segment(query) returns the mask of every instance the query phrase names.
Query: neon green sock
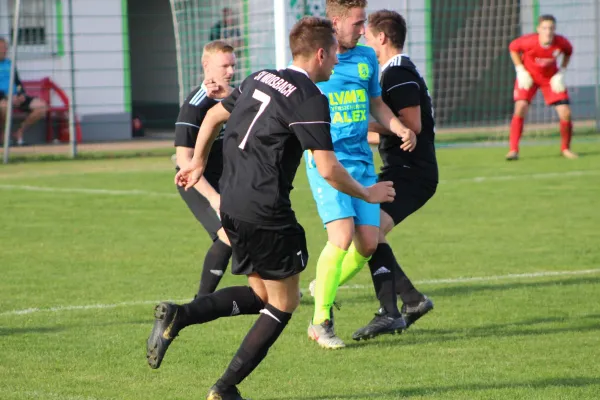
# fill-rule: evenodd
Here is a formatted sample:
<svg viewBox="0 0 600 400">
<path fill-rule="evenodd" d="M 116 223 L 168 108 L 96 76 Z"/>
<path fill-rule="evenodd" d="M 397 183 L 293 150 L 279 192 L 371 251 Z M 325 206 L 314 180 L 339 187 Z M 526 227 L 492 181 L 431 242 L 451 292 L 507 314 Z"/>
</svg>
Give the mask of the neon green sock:
<svg viewBox="0 0 600 400">
<path fill-rule="evenodd" d="M 339 286 L 343 285 L 352 279 L 364 266 L 370 259 L 372 257 L 365 257 L 359 253 L 353 243 L 352 243 L 342 263 L 342 266 L 340 279 Z"/>
<path fill-rule="evenodd" d="M 330 309 L 333 305 L 339 284 L 342 264 L 347 252 L 335 246 L 328 241 L 317 261 L 316 276 L 315 294 L 314 298 L 315 302 L 315 307 L 313 320 L 313 324 L 319 324 L 330 318 Z"/>
</svg>

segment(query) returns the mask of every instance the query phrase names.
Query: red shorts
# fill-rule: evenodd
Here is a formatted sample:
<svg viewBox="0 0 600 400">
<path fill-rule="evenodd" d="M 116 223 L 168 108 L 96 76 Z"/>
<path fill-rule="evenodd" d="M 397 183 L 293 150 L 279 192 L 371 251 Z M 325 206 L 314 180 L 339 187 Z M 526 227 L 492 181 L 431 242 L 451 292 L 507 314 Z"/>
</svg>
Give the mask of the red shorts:
<svg viewBox="0 0 600 400">
<path fill-rule="evenodd" d="M 558 102 L 563 101 L 568 101 L 569 99 L 568 91 L 566 90 L 561 93 L 557 93 L 552 90 L 550 84 L 550 80 L 548 79 L 540 82 L 535 82 L 531 88 L 527 90 L 518 88 L 518 84 L 516 80 L 515 81 L 513 96 L 515 102 L 520 100 L 524 100 L 531 103 L 537 92 L 538 88 L 541 89 L 546 105 L 551 105 Z"/>
</svg>

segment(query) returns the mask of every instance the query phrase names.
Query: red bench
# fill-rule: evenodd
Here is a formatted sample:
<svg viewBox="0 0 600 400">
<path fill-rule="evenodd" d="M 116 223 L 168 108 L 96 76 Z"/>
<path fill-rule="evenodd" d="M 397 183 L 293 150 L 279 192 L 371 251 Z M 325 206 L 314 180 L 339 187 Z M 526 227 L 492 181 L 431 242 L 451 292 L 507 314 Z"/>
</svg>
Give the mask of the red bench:
<svg viewBox="0 0 600 400">
<path fill-rule="evenodd" d="M 69 129 L 68 112 L 70 103 L 69 99 L 63 90 L 54 83 L 49 77 L 38 80 L 22 81 L 23 88 L 28 96 L 37 97 L 45 101 L 48 106 L 46 114 L 46 142 L 52 142 L 55 137 L 54 132 L 53 117 L 58 120 L 58 135 L 55 136 L 62 142 L 69 142 Z M 76 139 L 78 143 L 82 140 L 81 126 L 77 117 L 75 117 L 75 121 Z M 53 105 L 52 102 L 53 92 L 62 104 Z"/>
</svg>

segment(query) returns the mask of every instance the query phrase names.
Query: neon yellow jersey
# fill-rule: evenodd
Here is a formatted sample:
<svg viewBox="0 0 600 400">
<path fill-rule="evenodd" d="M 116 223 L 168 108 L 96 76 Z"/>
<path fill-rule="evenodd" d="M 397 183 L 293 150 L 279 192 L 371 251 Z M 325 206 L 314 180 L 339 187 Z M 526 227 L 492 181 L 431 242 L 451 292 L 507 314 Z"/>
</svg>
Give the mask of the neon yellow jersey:
<svg viewBox="0 0 600 400">
<path fill-rule="evenodd" d="M 329 102 L 331 118 L 331 134 L 335 152 L 339 160 L 348 159 L 373 163 L 373 156 L 367 140 L 370 104 L 370 97 L 381 97 L 381 89 L 379 83 L 379 66 L 375 52 L 371 47 L 363 46 L 357 46 L 352 49 L 338 55 L 339 63 L 336 65 L 329 81 L 322 82 L 317 85 L 328 98 Z"/>
</svg>

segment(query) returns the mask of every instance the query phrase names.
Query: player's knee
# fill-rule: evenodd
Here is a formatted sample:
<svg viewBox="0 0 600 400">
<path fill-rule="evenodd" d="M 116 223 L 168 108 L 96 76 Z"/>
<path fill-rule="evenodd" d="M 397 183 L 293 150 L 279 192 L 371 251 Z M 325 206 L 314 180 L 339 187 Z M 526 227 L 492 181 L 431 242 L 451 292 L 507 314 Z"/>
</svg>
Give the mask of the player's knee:
<svg viewBox="0 0 600 400">
<path fill-rule="evenodd" d="M 279 310 L 289 313 L 293 313 L 298 307 L 300 303 L 300 290 L 294 290 L 289 292 L 282 296 L 274 296 L 268 300 L 269 305 L 270 304 Z"/>
<path fill-rule="evenodd" d="M 344 250 L 347 250 L 352 242 L 354 235 L 354 224 L 351 218 L 345 218 L 347 219 L 332 221 L 326 225 L 327 229 L 328 238 L 328 242 L 337 247 Z"/>
<path fill-rule="evenodd" d="M 264 283 L 258 274 L 254 273 L 248 276 L 248 281 L 249 285 L 257 296 L 261 299 L 264 304 L 267 304 L 269 301 L 268 293 L 266 287 Z"/>
<path fill-rule="evenodd" d="M 394 225 L 394 221 L 390 215 L 383 211 L 381 211 L 380 216 L 380 228 L 379 232 L 380 242 L 382 242 L 381 238 L 385 239 L 385 236 L 393 229 Z"/>
<path fill-rule="evenodd" d="M 386 231 L 385 233 L 383 229 L 379 231 L 379 238 L 378 243 L 386 243 Z"/>
<path fill-rule="evenodd" d="M 520 101 L 522 100 L 515 102 L 515 107 L 514 114 L 522 118 L 526 117 L 527 113 L 528 113 L 529 105 L 526 101 Z"/>
<path fill-rule="evenodd" d="M 363 237 L 355 241 L 355 245 L 357 250 L 362 256 L 367 257 L 371 256 L 376 250 L 379 242 L 379 234 L 377 233 L 368 237 Z"/>
<path fill-rule="evenodd" d="M 561 121 L 571 121 L 571 116 L 572 118 L 570 107 L 565 105 L 557 107 L 557 113 Z"/>
<path fill-rule="evenodd" d="M 217 232 L 218 239 L 229 246 L 231 246 L 230 242 L 223 228 L 220 228 Z"/>
<path fill-rule="evenodd" d="M 300 292 L 299 290 L 292 293 L 290 293 L 290 298 L 288 304 L 288 306 L 286 312 L 292 313 L 297 309 L 300 304 Z"/>
</svg>

